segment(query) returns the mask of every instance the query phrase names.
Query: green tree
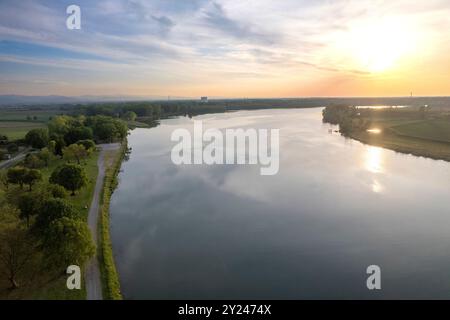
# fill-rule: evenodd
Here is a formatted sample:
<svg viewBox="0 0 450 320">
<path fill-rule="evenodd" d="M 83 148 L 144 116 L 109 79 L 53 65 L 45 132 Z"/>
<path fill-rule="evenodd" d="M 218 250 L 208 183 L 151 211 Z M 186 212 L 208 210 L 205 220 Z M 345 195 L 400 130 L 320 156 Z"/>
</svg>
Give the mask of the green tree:
<svg viewBox="0 0 450 320">
<path fill-rule="evenodd" d="M 54 140 L 55 142 L 55 155 L 57 155 L 62 156 L 63 154 L 62 150 L 66 145 L 64 140 L 62 136 L 56 136 Z"/>
<path fill-rule="evenodd" d="M 52 157 L 52 153 L 50 152 L 49 148 L 45 147 L 47 148 L 43 148 L 39 153 L 38 157 L 44 162 L 46 167 L 48 167 L 50 161 Z"/>
<path fill-rule="evenodd" d="M 42 206 L 42 198 L 39 194 L 29 193 L 24 193 L 19 196 L 18 201 L 18 207 L 20 211 L 19 215 L 21 219 L 25 219 L 28 227 L 30 226 L 30 218 L 39 214 Z"/>
<path fill-rule="evenodd" d="M 63 149 L 63 156 L 67 161 L 76 160 L 79 165 L 80 161 L 88 156 L 88 153 L 84 146 L 80 144 L 73 144 Z"/>
<path fill-rule="evenodd" d="M 25 140 L 27 144 L 32 146 L 33 148 L 40 149 L 44 147 L 48 144 L 49 139 L 48 130 L 43 128 L 39 128 L 41 129 L 33 129 L 28 132 L 25 137 Z"/>
<path fill-rule="evenodd" d="M 48 232 L 48 228 L 52 221 L 65 217 L 72 219 L 79 219 L 80 215 L 78 211 L 67 200 L 56 198 L 51 198 L 43 201 L 42 205 L 41 205 L 37 214 L 35 226 L 35 231 L 36 229 L 41 236 L 47 232 Z"/>
<path fill-rule="evenodd" d="M 49 132 L 51 135 L 60 136 L 64 136 L 69 130 L 71 126 L 71 121 L 70 117 L 66 116 L 55 116 L 48 124 Z"/>
<path fill-rule="evenodd" d="M 55 140 L 51 140 L 50 142 L 49 140 L 48 149 L 52 154 L 56 155 L 56 142 Z"/>
<path fill-rule="evenodd" d="M 93 132 L 91 128 L 82 126 L 83 127 L 80 127 L 70 128 L 68 132 L 64 135 L 64 140 L 67 146 L 75 143 L 80 140 L 84 140 L 93 139 Z"/>
<path fill-rule="evenodd" d="M 57 184 L 49 184 L 46 188 L 49 193 L 51 197 L 56 198 L 64 199 L 67 198 L 67 192 L 65 188 Z"/>
<path fill-rule="evenodd" d="M 135 121 L 137 116 L 137 114 L 135 112 L 131 111 L 127 111 L 123 116 L 124 119 L 128 121 Z"/>
<path fill-rule="evenodd" d="M 94 141 L 90 139 L 86 139 L 88 140 L 81 140 L 76 143 L 84 146 L 86 150 L 91 150 L 92 152 L 95 148 L 95 146 L 96 146 Z"/>
<path fill-rule="evenodd" d="M 12 226 L 10 225 L 0 231 L 0 262 L 10 284 L 12 290 L 20 287 L 18 279 L 32 264 L 35 253 L 35 240 L 30 236 L 28 232 L 19 226 Z"/>
<path fill-rule="evenodd" d="M 68 190 L 72 191 L 71 196 L 75 195 L 75 191 L 80 189 L 87 184 L 87 177 L 84 168 L 78 165 L 70 164 L 66 164 L 57 168 L 52 174 L 50 178 L 50 182 L 53 183 L 58 184 L 62 186 Z"/>
<path fill-rule="evenodd" d="M 98 124 L 96 128 L 96 134 L 100 140 L 111 142 L 112 142 L 115 137 L 117 134 L 115 125 L 111 122 L 106 122 L 104 123 Z"/>
<path fill-rule="evenodd" d="M 37 182 L 42 180 L 42 175 L 41 171 L 34 169 L 29 169 L 25 174 L 23 180 L 24 184 L 28 184 L 29 186 L 29 191 L 32 191 L 32 186 Z"/>
<path fill-rule="evenodd" d="M 5 171 L 0 171 L 0 182 L 2 183 L 6 190 L 8 190 L 9 184 L 9 182 L 7 174 Z"/>
<path fill-rule="evenodd" d="M 26 167 L 34 169 L 41 168 L 45 165 L 45 162 L 38 157 L 37 155 L 33 154 L 28 154 L 26 157 L 24 162 Z"/>
<path fill-rule="evenodd" d="M 110 117 L 104 116 L 93 116 L 95 117 L 90 117 L 86 120 L 86 124 L 93 128 L 94 134 L 98 140 L 107 141 L 111 142 L 118 138 L 120 139 L 124 138 L 127 134 L 128 129 L 127 124 L 123 121 L 119 119 L 114 119 Z"/>
<path fill-rule="evenodd" d="M 120 139 L 122 139 L 126 137 L 128 132 L 128 128 L 127 124 L 123 121 L 122 120 L 114 119 L 114 125 L 116 129 L 116 137 Z"/>
<path fill-rule="evenodd" d="M 95 246 L 93 242 L 91 233 L 85 222 L 65 217 L 54 220 L 50 223 L 47 230 L 43 235 L 42 242 L 42 246 L 47 262 L 51 265 L 63 268 L 73 264 L 81 266 L 95 253 Z"/>
<path fill-rule="evenodd" d="M 24 180 L 28 169 L 23 167 L 14 167 L 7 170 L 7 179 L 9 183 L 14 184 L 19 184 L 21 189 L 23 188 Z"/>
</svg>

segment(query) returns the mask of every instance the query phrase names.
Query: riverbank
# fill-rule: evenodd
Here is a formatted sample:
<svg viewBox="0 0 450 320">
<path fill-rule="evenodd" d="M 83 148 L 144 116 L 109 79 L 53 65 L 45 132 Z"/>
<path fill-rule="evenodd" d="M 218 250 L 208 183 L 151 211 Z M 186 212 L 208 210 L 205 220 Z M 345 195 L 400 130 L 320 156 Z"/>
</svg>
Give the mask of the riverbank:
<svg viewBox="0 0 450 320">
<path fill-rule="evenodd" d="M 101 202 L 98 231 L 99 235 L 98 257 L 100 269 L 102 287 L 103 295 L 103 299 L 110 300 L 122 300 L 119 278 L 115 265 L 110 234 L 110 216 L 109 209 L 111 196 L 117 186 L 117 176 L 120 170 L 121 164 L 125 156 L 127 149 L 127 141 L 125 138 L 119 149 L 110 151 L 105 154 L 105 164 L 106 168 L 104 180 L 103 190 L 101 198 Z"/>
<path fill-rule="evenodd" d="M 363 143 L 392 150 L 400 153 L 409 154 L 416 156 L 430 158 L 436 160 L 450 161 L 450 144 L 448 143 L 428 140 L 418 138 L 401 136 L 394 133 L 389 133 L 389 132 L 377 134 L 372 134 L 368 132 L 353 132 L 347 135 L 347 136 Z"/>
<path fill-rule="evenodd" d="M 437 110 L 428 107 L 412 108 L 390 108 L 374 109 L 366 108 L 362 109 L 353 107 L 343 106 L 330 106 L 323 109 L 323 121 L 333 124 L 338 124 L 342 135 L 370 145 L 386 148 L 397 152 L 439 160 L 450 161 L 450 112 L 446 110 Z"/>
</svg>

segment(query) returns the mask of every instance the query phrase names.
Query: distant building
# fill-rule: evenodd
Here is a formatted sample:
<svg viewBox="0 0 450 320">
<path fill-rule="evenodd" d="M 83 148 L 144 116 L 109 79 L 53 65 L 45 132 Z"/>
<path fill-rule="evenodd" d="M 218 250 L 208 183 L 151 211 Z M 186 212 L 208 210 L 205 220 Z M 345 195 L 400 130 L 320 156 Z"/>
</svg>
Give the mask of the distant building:
<svg viewBox="0 0 450 320">
<path fill-rule="evenodd" d="M 201 102 L 203 103 L 207 103 L 208 101 L 208 97 L 204 96 L 202 97 L 201 98 Z"/>
</svg>

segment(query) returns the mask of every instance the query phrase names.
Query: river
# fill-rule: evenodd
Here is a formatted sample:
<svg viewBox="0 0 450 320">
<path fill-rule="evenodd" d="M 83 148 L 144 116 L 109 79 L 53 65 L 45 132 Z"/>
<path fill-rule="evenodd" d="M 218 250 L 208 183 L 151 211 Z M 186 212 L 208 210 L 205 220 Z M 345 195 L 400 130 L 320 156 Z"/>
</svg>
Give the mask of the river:
<svg viewBox="0 0 450 320">
<path fill-rule="evenodd" d="M 111 199 L 111 233 L 116 264 L 119 272 L 123 296 L 128 299 L 300 299 L 359 298 L 363 299 L 450 298 L 450 163 L 413 156 L 367 145 L 341 136 L 321 121 L 321 108 L 242 111 L 162 120 L 160 127 L 132 130 L 128 140 L 132 150 L 129 160 L 123 163 L 118 186 Z M 278 175 L 262 176 L 257 165 L 174 165 L 169 157 L 174 143 L 170 141 L 170 135 L 177 127 L 192 130 L 194 120 L 202 120 L 205 126 L 217 128 L 280 128 L 280 166 Z M 378 265 L 381 269 L 381 290 L 368 290 L 366 284 L 368 265 Z"/>
</svg>

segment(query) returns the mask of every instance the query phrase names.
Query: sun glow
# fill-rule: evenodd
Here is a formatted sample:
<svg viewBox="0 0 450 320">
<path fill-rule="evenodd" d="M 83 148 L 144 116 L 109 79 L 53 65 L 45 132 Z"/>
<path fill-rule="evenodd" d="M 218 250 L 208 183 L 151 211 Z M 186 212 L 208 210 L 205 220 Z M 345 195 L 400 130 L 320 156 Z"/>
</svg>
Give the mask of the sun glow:
<svg viewBox="0 0 450 320">
<path fill-rule="evenodd" d="M 360 25 L 355 25 L 349 35 L 347 40 L 350 45 L 350 53 L 358 68 L 373 73 L 378 73 L 387 71 L 396 67 L 405 58 L 413 54 L 416 41 L 416 36 L 412 28 L 408 27 L 407 23 L 398 19 L 383 19 L 379 21 L 371 21 L 371 23 L 366 22 Z"/>
</svg>

